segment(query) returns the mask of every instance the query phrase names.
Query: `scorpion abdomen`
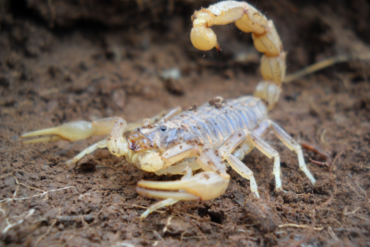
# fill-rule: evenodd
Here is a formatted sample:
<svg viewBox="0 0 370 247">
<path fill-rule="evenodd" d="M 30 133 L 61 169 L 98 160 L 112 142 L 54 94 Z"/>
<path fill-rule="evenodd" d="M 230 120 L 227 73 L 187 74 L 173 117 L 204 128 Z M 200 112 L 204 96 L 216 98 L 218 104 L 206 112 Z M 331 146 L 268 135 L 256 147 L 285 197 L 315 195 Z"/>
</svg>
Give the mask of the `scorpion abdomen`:
<svg viewBox="0 0 370 247">
<path fill-rule="evenodd" d="M 183 128 L 186 128 L 187 137 L 197 141 L 197 143 L 202 143 L 203 145 L 215 148 L 219 146 L 228 138 L 237 131 L 245 129 L 252 131 L 264 120 L 267 119 L 267 109 L 264 103 L 260 99 L 250 96 L 246 96 L 232 100 L 223 100 L 222 104 L 215 105 L 211 101 L 200 107 L 195 110 L 186 111 L 170 120 L 170 121 Z M 184 141 L 190 141 L 185 139 Z"/>
</svg>

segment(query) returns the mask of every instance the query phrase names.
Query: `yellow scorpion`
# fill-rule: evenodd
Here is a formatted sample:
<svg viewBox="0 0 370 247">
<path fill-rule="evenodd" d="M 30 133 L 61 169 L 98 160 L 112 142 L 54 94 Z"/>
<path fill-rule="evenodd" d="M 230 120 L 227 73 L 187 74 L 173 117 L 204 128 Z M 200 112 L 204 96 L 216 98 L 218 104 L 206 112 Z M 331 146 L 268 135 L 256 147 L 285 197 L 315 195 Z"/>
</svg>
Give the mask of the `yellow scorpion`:
<svg viewBox="0 0 370 247">
<path fill-rule="evenodd" d="M 180 108 L 161 113 L 149 119 L 129 124 L 121 117 L 113 117 L 91 122 L 81 121 L 67 123 L 57 127 L 22 134 L 22 138 L 44 136 L 36 139 L 28 139 L 23 142 L 28 143 L 62 140 L 75 141 L 85 139 L 95 135 L 108 135 L 108 137 L 88 147 L 67 163 L 69 165 L 75 163 L 83 157 L 99 148 L 108 148 L 113 155 L 125 157 L 127 161 L 142 170 L 159 174 L 184 174 L 180 181 L 157 182 L 153 181 L 139 181 L 136 188 L 138 193 L 145 196 L 164 199 L 148 208 L 140 217 L 144 218 L 159 208 L 170 205 L 182 200 L 210 200 L 222 195 L 227 189 L 230 177 L 227 172 L 227 164 L 243 177 L 249 180 L 252 193 L 259 198 L 258 187 L 251 170 L 241 161 L 254 147 L 274 161 L 273 173 L 275 177 L 276 190 L 282 190 L 279 153 L 260 137 L 270 127 L 279 139 L 291 150 L 297 153 L 299 167 L 314 185 L 315 180 L 305 164 L 301 146 L 295 141 L 280 127 L 268 118 L 267 113 L 277 102 L 285 75 L 285 53 L 281 42 L 273 23 L 248 3 L 233 1 L 223 1 L 196 12 L 192 15 L 193 27 L 191 34 L 191 41 L 196 48 L 204 51 L 219 47 L 216 36 L 210 27 L 214 25 L 223 25 L 235 22 L 236 26 L 244 32 L 251 32 L 256 49 L 264 54 L 261 61 L 261 71 L 264 81 L 259 83 L 254 95 L 226 101 L 221 97 L 216 97 L 201 107 L 182 112 Z M 202 170 L 194 175 L 195 170 Z"/>
</svg>

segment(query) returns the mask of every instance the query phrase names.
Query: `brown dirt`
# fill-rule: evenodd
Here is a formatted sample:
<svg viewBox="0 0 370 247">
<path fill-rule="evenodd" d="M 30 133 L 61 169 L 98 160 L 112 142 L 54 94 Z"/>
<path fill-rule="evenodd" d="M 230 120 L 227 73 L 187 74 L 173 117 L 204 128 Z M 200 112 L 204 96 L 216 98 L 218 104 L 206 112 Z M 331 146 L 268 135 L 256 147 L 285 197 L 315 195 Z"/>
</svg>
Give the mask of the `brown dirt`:
<svg viewBox="0 0 370 247">
<path fill-rule="evenodd" d="M 308 159 L 323 161 L 321 155 L 309 150 L 304 151 L 309 168 L 317 179 L 317 185 L 313 187 L 298 168 L 295 154 L 285 148 L 270 132 L 265 139 L 281 153 L 284 193 L 275 193 L 271 161 L 255 150 L 243 160 L 255 174 L 262 199 L 251 198 L 249 182 L 230 169 L 232 180 L 225 194 L 214 200 L 202 202 L 181 202 L 152 214 L 143 222 L 137 217 L 156 200 L 140 197 L 134 189 L 140 179 L 175 179 L 179 177 L 159 177 L 142 171 L 101 149 L 87 157 L 74 169 L 64 169 L 64 162 L 95 141 L 100 137 L 74 143 L 61 141 L 53 143 L 22 145 L 19 139 L 21 133 L 80 119 L 91 120 L 111 116 L 124 116 L 129 122 L 152 116 L 163 109 L 180 106 L 185 109 L 208 101 L 217 95 L 230 98 L 252 93 L 260 77 L 255 73 L 258 63 L 249 35 L 242 34 L 232 25 L 216 28 L 223 52 L 197 52 L 189 43 L 190 17 L 194 9 L 209 5 L 203 1 L 109 1 L 103 6 L 100 1 L 2 1 L 0 6 L 0 245 L 21 246 L 307 246 L 370 246 L 370 146 L 370 63 L 362 60 L 335 66 L 285 85 L 278 105 L 269 116 L 286 129 L 295 139 L 326 151 L 333 163 L 330 167 L 313 164 Z M 288 71 L 293 72 L 323 58 L 339 54 L 369 52 L 369 1 L 287 1 L 265 1 L 256 2 L 257 7 L 274 20 L 288 53 Z M 159 76 L 164 69 L 178 68 L 182 74 L 179 80 L 163 80 Z M 236 59 L 236 55 L 245 55 L 242 61 Z M 300 225 L 307 228 L 292 227 L 286 224 Z"/>
</svg>

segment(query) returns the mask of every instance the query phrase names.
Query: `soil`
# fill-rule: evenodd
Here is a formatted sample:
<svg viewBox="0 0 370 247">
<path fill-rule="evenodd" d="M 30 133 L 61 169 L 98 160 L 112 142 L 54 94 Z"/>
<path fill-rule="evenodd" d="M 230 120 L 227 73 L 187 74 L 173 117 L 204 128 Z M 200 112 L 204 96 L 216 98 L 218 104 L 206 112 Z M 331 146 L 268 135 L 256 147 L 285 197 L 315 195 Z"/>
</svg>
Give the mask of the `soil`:
<svg viewBox="0 0 370 247">
<path fill-rule="evenodd" d="M 76 167 L 65 169 L 65 163 L 80 151 L 103 137 L 97 137 L 73 143 L 63 141 L 26 145 L 21 143 L 19 136 L 23 133 L 81 119 L 90 121 L 111 116 L 122 116 L 128 121 L 135 121 L 152 116 L 164 109 L 180 106 L 184 109 L 200 105 L 219 95 L 225 98 L 233 98 L 252 93 L 260 78 L 257 70 L 260 56 L 254 50 L 250 35 L 241 33 L 232 25 L 215 28 L 222 51 L 199 52 L 189 43 L 190 17 L 193 11 L 209 5 L 210 1 L 103 1 L 48 1 L 44 0 L 16 1 L 1 0 L 0 8 L 0 245 L 23 246 L 370 246 L 370 62 L 356 60 L 334 65 L 319 72 L 283 85 L 283 91 L 278 104 L 270 113 L 270 117 L 304 146 L 305 159 L 317 182 L 314 187 L 299 169 L 296 155 L 285 147 L 269 131 L 263 138 L 281 153 L 282 178 L 284 192 L 275 192 L 271 161 L 255 149 L 243 160 L 254 173 L 262 199 L 256 199 L 251 195 L 249 183 L 230 168 L 231 181 L 225 194 L 215 200 L 181 202 L 153 213 L 141 222 L 139 215 L 156 200 L 137 195 L 135 187 L 138 180 L 177 180 L 178 176 L 157 176 L 142 171 L 102 149 L 87 156 Z M 328 57 L 344 54 L 365 54 L 370 52 L 369 1 L 274 1 L 263 0 L 251 2 L 275 22 L 287 53 L 288 74 Z M 171 72 L 177 76 L 167 77 L 163 72 Z"/>
</svg>

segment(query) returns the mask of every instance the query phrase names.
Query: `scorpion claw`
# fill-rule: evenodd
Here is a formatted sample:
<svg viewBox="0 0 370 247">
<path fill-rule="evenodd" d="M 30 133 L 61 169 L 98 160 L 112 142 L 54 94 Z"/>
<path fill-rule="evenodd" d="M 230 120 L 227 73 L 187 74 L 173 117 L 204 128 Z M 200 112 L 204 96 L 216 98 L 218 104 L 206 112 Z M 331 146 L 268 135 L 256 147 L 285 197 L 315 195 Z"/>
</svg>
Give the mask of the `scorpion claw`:
<svg viewBox="0 0 370 247">
<path fill-rule="evenodd" d="M 77 121 L 66 123 L 56 127 L 44 129 L 36 131 L 26 133 L 21 135 L 21 138 L 33 138 L 33 139 L 28 139 L 23 141 L 23 143 L 30 143 L 47 142 L 61 140 L 65 140 L 73 142 L 81 140 L 86 139 L 95 135 L 106 135 L 110 133 L 116 121 L 120 121 L 121 125 L 127 124 L 124 120 L 114 117 L 110 117 L 91 122 L 85 121 Z M 38 137 L 34 138 L 33 137 Z"/>
<path fill-rule="evenodd" d="M 49 142 L 61 140 L 65 139 L 59 136 L 53 135 L 48 136 L 35 138 L 34 138 L 21 141 L 25 144 L 36 143 L 47 142 Z M 27 134 L 31 134 L 33 132 L 29 132 L 29 133 L 24 134 L 20 137 L 23 138 L 31 137 L 31 135 L 27 135 Z"/>
<path fill-rule="evenodd" d="M 182 191 L 177 192 L 171 191 L 159 191 L 147 189 L 142 189 L 144 188 L 137 187 L 136 190 L 139 194 L 147 197 L 151 197 L 165 199 L 169 199 L 169 198 L 177 200 L 200 200 L 200 198 L 196 196 L 186 192 L 180 192 Z"/>
<path fill-rule="evenodd" d="M 47 142 L 61 140 L 75 141 L 84 139 L 88 138 L 93 135 L 93 128 L 91 123 L 86 121 L 75 121 L 77 122 L 72 122 L 61 125 L 56 127 L 44 129 L 36 131 L 26 133 L 21 135 L 21 139 L 26 138 L 41 136 L 37 138 L 25 140 L 24 143 L 30 143 Z"/>
<path fill-rule="evenodd" d="M 208 200 L 213 199 L 219 196 L 225 192 L 227 188 L 229 180 L 225 178 L 214 172 L 203 172 L 191 177 L 178 181 L 155 182 L 153 181 L 140 181 L 136 189 L 139 194 L 146 196 L 157 198 L 169 198 L 179 200 Z"/>
</svg>

